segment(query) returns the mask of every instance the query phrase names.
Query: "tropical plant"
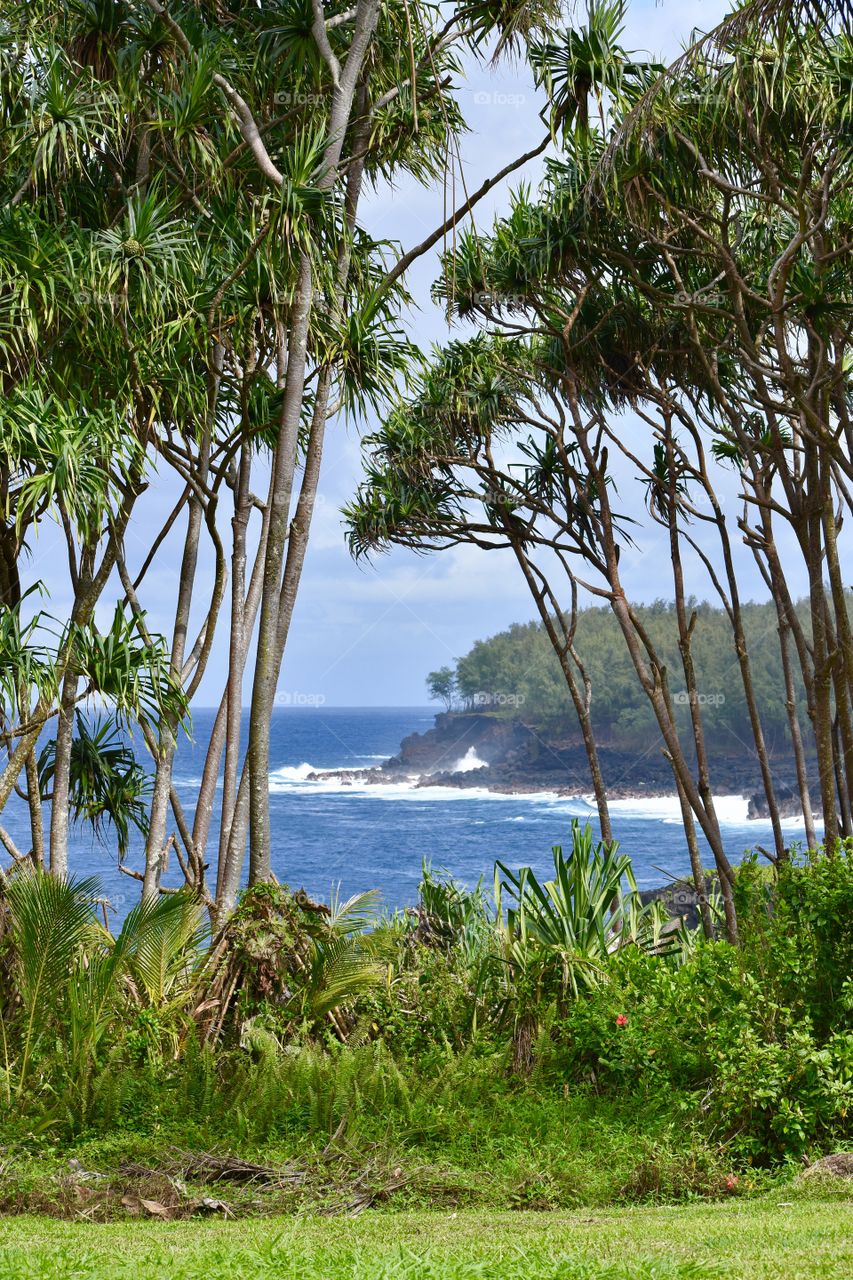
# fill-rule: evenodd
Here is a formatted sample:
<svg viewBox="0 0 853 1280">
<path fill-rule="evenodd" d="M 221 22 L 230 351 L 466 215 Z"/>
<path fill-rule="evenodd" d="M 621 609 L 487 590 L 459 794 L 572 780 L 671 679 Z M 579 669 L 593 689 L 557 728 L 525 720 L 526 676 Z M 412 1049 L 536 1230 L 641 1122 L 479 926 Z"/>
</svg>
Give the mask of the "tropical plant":
<svg viewBox="0 0 853 1280">
<path fill-rule="evenodd" d="M 416 937 L 431 946 L 438 947 L 468 963 L 478 959 L 494 940 L 494 908 L 484 887 L 482 878 L 471 888 L 460 883 L 447 873 L 436 873 L 429 862 L 424 860 L 418 898 Z"/>
<path fill-rule="evenodd" d="M 45 1037 L 53 1029 L 67 993 L 71 975 L 84 944 L 95 924 L 92 899 L 97 890 L 96 879 L 69 879 L 32 872 L 18 874 L 6 888 L 11 914 L 11 942 L 14 949 L 15 987 L 21 1006 L 20 1051 L 14 1064 L 7 1059 L 7 1080 L 14 1070 L 16 1078 L 16 1096 L 20 1098 L 29 1081 L 35 1053 Z M 4 1028 L 4 1041 L 8 1047 L 8 1033 Z"/>
<path fill-rule="evenodd" d="M 602 28 L 568 44 L 600 70 L 603 110 L 566 134 L 535 198 L 524 188 L 487 235 L 464 235 L 445 260 L 435 291 L 458 315 L 479 325 L 473 336 L 446 344 L 368 444 L 367 479 L 347 513 L 356 555 L 393 544 L 439 550 L 465 543 L 514 555 L 558 661 L 581 730 L 602 832 L 609 839 L 612 824 L 598 745 L 593 674 L 578 641 L 578 596 L 585 590 L 610 609 L 674 778 L 697 891 L 702 892 L 699 831 L 712 849 L 731 941 L 738 939 L 732 869 L 715 804 L 714 758 L 709 748 L 727 692 L 699 683 L 696 603 L 688 593 L 688 572 L 705 573 L 727 619 L 729 662 L 736 673 L 773 832 L 772 858 L 789 857 L 772 759 L 773 734 L 762 707 L 743 598 L 744 540 L 749 571 L 757 564 L 775 610 L 779 660 L 775 680 L 808 843 L 817 846 L 811 775 L 816 774 L 828 844 L 853 831 L 853 634 L 840 560 L 837 512 L 850 512 L 849 363 L 851 277 L 849 235 L 849 44 L 840 6 L 747 4 L 663 75 L 650 65 L 646 82 L 620 83 L 619 6 L 601 6 Z M 666 655 L 632 598 L 632 564 L 645 536 L 666 546 L 672 581 L 675 651 Z M 558 40 L 540 51 L 555 94 L 592 93 L 589 74 L 574 85 Z M 783 546 L 792 536 L 809 587 L 807 616 L 797 609 Z M 741 489 L 742 519 L 724 508 L 732 470 Z M 759 20 L 774 13 L 792 16 L 766 32 Z M 598 45 L 612 37 L 608 75 Z M 761 128 L 743 131 L 744 116 L 760 118 Z"/>
<path fill-rule="evenodd" d="M 13 1090 L 19 1103 L 33 1082 L 34 1065 L 42 1054 L 52 1059 L 47 1047 L 59 1038 L 65 1042 L 63 1058 L 69 1092 L 65 1100 L 67 1107 L 84 1106 L 111 1032 L 124 1027 L 141 1011 L 149 1010 L 158 1016 L 157 1030 L 177 1049 L 181 1030 L 178 1020 L 192 995 L 205 936 L 199 903 L 183 892 L 136 904 L 114 938 L 95 916 L 98 887 L 96 879 L 70 880 L 32 871 L 19 871 L 5 889 L 10 919 L 9 934 L 12 951 L 10 972 L 16 999 L 0 1011 L 6 1056 L 7 1098 Z"/>
<path fill-rule="evenodd" d="M 401 0 L 361 0 L 351 9 L 332 3 L 321 16 L 298 4 L 172 6 L 152 0 L 136 6 L 38 1 L 11 5 L 0 35 L 0 419 L 0 603 L 14 609 L 27 589 L 26 547 L 49 520 L 56 523 L 67 551 L 69 615 L 42 671 L 37 636 L 22 625 L 5 639 L 21 656 L 27 696 L 15 696 L 0 793 L 1 810 L 26 767 L 34 828 L 39 824 L 34 752 L 43 725 L 54 718 L 48 864 L 60 876 L 67 871 L 74 768 L 84 745 L 74 729 L 80 692 L 101 693 L 123 717 L 139 720 L 154 776 L 145 831 L 144 897 L 159 894 L 172 812 L 186 881 L 222 923 L 239 892 L 248 842 L 252 883 L 271 875 L 268 801 L 269 725 L 316 501 L 326 429 L 337 416 L 380 412 L 417 355 L 400 322 L 406 268 L 458 224 L 497 181 L 546 149 L 550 134 L 441 219 L 433 234 L 405 252 L 366 233 L 359 220 L 363 189 L 408 175 L 427 185 L 459 171 L 458 141 L 464 129 L 457 89 L 463 57 L 482 58 L 491 35 L 519 55 L 553 15 L 551 2 L 411 7 Z M 192 820 L 183 814 L 173 786 L 174 759 L 185 710 L 203 679 L 224 612 L 229 612 L 229 672 L 203 770 L 200 800 Z M 173 623 L 166 641 L 149 633 L 145 612 L 147 577 L 171 533 L 180 540 Z M 148 487 L 162 488 L 164 467 L 178 479 L 177 501 L 159 528 L 147 518 Z M 205 852 L 217 799 L 221 800 L 216 884 L 207 885 Z M 240 743 L 241 690 L 252 671 L 250 742 L 244 761 Z M 213 583 L 192 635 L 205 547 L 213 561 Z M 121 597 L 110 628 L 97 627 L 117 575 Z M 150 699 L 145 674 L 157 672 L 156 688 L 184 697 Z M 259 474 L 271 479 L 267 495 L 255 494 Z"/>
<path fill-rule="evenodd" d="M 511 958 L 523 964 L 531 951 L 556 962 L 559 970 L 561 993 L 577 996 L 581 987 L 601 980 L 607 955 L 627 945 L 657 945 L 663 920 L 659 903 L 642 904 L 633 874 L 630 856 L 618 853 L 618 842 L 594 841 L 591 826 L 572 819 L 572 847 L 565 855 L 561 846 L 553 847 L 554 878 L 541 883 L 529 866 L 513 872 L 500 861 L 495 864 L 495 898 L 499 919 Z"/>
<path fill-rule="evenodd" d="M 68 1061 L 69 1084 L 76 1089 L 80 1103 L 86 1105 L 88 1091 L 104 1050 L 115 1031 L 125 1030 L 132 1021 L 156 1033 L 148 1037 L 150 1049 L 159 1051 L 165 1038 L 176 1052 L 182 1032 L 190 1027 L 189 1019 L 182 1027 L 180 1020 L 194 992 L 196 971 L 203 957 L 203 944 L 207 935 L 202 923 L 200 906 L 186 891 L 135 904 L 126 917 L 118 934 L 113 938 L 106 928 L 92 930 L 87 947 L 70 974 L 67 995 Z M 157 1021 L 145 1020 L 146 1012 L 153 1013 Z"/>
<path fill-rule="evenodd" d="M 307 979 L 304 989 L 299 995 L 305 1011 L 316 1022 L 328 1017 L 343 1038 L 346 1032 L 339 1011 L 354 1002 L 358 996 L 382 983 L 387 975 L 388 969 L 380 939 L 365 932 L 377 920 L 378 891 L 366 891 L 341 901 L 339 885 L 333 889 L 329 910 L 324 919 L 325 928 L 316 932 L 311 938 Z"/>
<path fill-rule="evenodd" d="M 129 849 L 131 826 L 145 836 L 148 820 L 146 799 L 151 787 L 149 776 L 124 737 L 115 718 L 102 717 L 89 724 L 79 709 L 76 714 L 76 732 L 72 743 L 69 778 L 69 803 L 73 819 L 89 823 L 102 841 L 106 840 L 106 826 L 115 832 L 119 863 L 124 862 Z M 40 796 L 43 801 L 51 800 L 51 786 L 55 765 L 56 741 L 52 738 L 44 746 L 38 758 L 38 769 Z"/>
</svg>

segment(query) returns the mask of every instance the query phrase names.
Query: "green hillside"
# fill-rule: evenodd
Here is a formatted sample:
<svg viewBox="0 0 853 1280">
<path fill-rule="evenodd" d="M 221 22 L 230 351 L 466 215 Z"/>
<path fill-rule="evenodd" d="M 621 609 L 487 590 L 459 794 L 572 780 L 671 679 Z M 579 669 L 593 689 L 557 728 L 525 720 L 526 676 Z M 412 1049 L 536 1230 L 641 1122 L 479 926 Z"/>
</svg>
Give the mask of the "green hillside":
<svg viewBox="0 0 853 1280">
<path fill-rule="evenodd" d="M 456 661 L 453 682 L 454 705 L 471 708 L 482 706 L 539 723 L 575 715 L 557 657 L 541 623 L 517 624 L 474 645 L 469 652 Z M 653 730 L 653 715 L 632 665 L 616 620 L 607 606 L 585 608 L 579 615 L 575 645 L 592 681 L 592 718 L 598 735 L 626 746 L 639 743 Z M 706 728 L 710 741 L 735 746 L 739 740 L 752 742 L 741 675 L 726 612 L 709 604 L 693 602 L 697 617 L 692 646 Z M 784 686 L 775 608 L 771 603 L 745 604 L 743 612 L 752 675 L 769 745 L 782 750 L 789 742 L 786 706 L 779 692 Z M 673 606 L 663 600 L 636 610 L 667 667 L 670 688 L 686 728 L 688 711 Z M 802 721 L 807 715 L 802 683 L 798 679 L 798 699 Z M 801 612 L 806 623 L 806 607 Z"/>
</svg>

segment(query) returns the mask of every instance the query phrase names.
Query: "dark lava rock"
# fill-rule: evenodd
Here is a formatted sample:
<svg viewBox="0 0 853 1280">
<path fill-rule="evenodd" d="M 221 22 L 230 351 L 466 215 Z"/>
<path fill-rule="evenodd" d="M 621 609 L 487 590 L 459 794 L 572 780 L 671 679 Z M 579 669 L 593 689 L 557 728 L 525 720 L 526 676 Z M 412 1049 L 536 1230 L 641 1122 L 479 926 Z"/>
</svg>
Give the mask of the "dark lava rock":
<svg viewBox="0 0 853 1280">
<path fill-rule="evenodd" d="M 556 718 L 545 725 L 486 711 L 438 713 L 433 729 L 406 737 L 398 754 L 382 764 L 383 774 L 421 776 L 423 783 L 459 787 L 485 786 L 503 792 L 549 790 L 572 795 L 589 794 L 592 788 L 587 757 L 576 722 L 569 717 Z M 673 795 L 674 789 L 672 770 L 663 753 L 663 743 L 649 750 L 626 750 L 614 742 L 599 742 L 599 760 L 610 798 Z M 753 756 L 739 748 L 731 753 L 715 750 L 711 763 L 716 794 L 751 795 L 749 818 L 767 817 L 759 767 Z M 771 758 L 785 817 L 799 814 L 795 771 L 790 754 L 782 750 Z M 472 750 L 485 767 L 458 774 L 454 768 Z"/>
<path fill-rule="evenodd" d="M 435 727 L 423 734 L 413 733 L 403 740 L 398 754 L 384 763 L 382 768 L 390 772 L 425 773 L 453 773 L 453 767 L 471 750 L 488 765 L 514 760 L 534 759 L 540 750 L 536 735 L 520 721 L 502 718 L 484 713 L 443 713 L 436 716 Z"/>
<path fill-rule="evenodd" d="M 780 818 L 802 818 L 802 805 L 798 785 L 794 782 L 776 780 L 775 789 Z M 759 789 L 749 797 L 747 816 L 749 820 L 762 819 L 769 819 L 769 808 L 766 795 L 763 789 Z M 813 786 L 810 790 L 813 806 L 820 808 L 820 794 Z"/>
<path fill-rule="evenodd" d="M 847 1179 L 853 1179 L 853 1152 L 841 1152 L 831 1154 L 817 1161 L 808 1168 L 802 1176 L 807 1177 L 815 1175 L 827 1174 L 836 1177 Z"/>
<path fill-rule="evenodd" d="M 656 900 L 662 902 L 670 918 L 684 920 L 688 927 L 695 928 L 701 923 L 699 908 L 699 896 L 692 881 L 680 880 L 661 888 L 640 891 L 640 897 L 644 905 Z M 706 895 L 710 895 L 715 887 L 710 875 L 705 882 Z"/>
</svg>

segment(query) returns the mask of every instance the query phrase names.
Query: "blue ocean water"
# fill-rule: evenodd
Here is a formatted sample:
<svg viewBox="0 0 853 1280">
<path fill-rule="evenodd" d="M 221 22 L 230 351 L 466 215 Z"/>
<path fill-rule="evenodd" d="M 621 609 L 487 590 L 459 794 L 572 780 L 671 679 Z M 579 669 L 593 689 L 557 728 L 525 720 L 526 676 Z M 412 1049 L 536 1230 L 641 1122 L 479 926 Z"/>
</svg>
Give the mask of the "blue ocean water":
<svg viewBox="0 0 853 1280">
<path fill-rule="evenodd" d="M 595 821 L 594 809 L 583 799 L 544 794 L 505 796 L 482 789 L 416 788 L 410 784 L 346 785 L 339 780 L 307 781 L 307 774 L 315 770 L 370 767 L 397 753 L 402 737 L 431 728 L 435 712 L 427 708 L 363 709 L 309 707 L 277 709 L 273 723 L 270 787 L 274 871 L 281 880 L 327 900 L 331 885 L 339 882 L 344 895 L 377 887 L 390 908 L 414 902 L 423 858 L 472 884 L 483 874 L 490 882 L 495 858 L 514 866 L 529 865 L 541 874 L 551 867 L 551 845 L 568 842 L 572 817 Z M 676 799 L 615 801 L 612 818 L 616 837 L 631 856 L 640 887 L 653 887 L 690 870 Z M 73 832 L 71 860 L 73 872 L 98 876 L 119 917 L 137 899 L 139 885 L 118 872 L 111 832 L 102 843 L 85 828 Z M 181 740 L 175 771 L 175 784 L 190 819 L 193 813 L 213 712 L 196 708 L 192 720 L 192 738 Z M 746 822 L 746 802 L 738 797 L 720 797 L 718 804 L 729 855 L 738 861 L 746 849 L 771 843 L 769 822 Z M 27 849 L 26 813 L 19 802 L 9 805 L 2 821 Z M 214 871 L 218 836 L 215 820 L 206 856 Z M 137 840 L 127 863 L 141 867 L 141 841 Z M 173 860 L 167 881 L 180 884 L 180 872 Z M 791 841 L 803 836 L 794 822 L 786 824 Z"/>
</svg>

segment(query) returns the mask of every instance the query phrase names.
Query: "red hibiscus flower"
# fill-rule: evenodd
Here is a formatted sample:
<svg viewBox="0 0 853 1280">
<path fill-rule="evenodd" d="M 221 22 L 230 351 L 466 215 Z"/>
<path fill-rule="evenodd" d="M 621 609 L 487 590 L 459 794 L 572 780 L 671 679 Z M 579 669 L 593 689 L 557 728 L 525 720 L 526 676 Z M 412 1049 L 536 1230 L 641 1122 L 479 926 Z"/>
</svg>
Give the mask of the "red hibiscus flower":
<svg viewBox="0 0 853 1280">
<path fill-rule="evenodd" d="M 619 1027 L 623 1027 L 627 1026 L 628 1022 L 628 1017 L 623 1014 L 619 1014 L 616 1018 L 616 1025 Z"/>
</svg>

